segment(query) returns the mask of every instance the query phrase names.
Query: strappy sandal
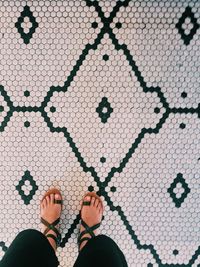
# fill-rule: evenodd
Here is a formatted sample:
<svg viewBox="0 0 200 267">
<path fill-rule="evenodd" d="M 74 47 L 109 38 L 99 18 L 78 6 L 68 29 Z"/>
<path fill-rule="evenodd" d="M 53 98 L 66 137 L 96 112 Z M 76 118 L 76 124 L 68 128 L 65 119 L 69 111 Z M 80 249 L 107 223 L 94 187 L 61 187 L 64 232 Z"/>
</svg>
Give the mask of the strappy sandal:
<svg viewBox="0 0 200 267">
<path fill-rule="evenodd" d="M 95 225 L 91 226 L 91 227 L 87 225 L 83 220 L 81 217 L 81 224 L 85 229 L 79 235 L 78 240 L 78 244 L 79 250 L 80 252 L 80 245 L 81 245 L 83 241 L 87 241 L 94 237 L 95 237 L 95 235 L 93 231 L 97 229 L 101 224 L 101 222 Z M 83 198 L 84 200 L 86 196 L 94 197 L 98 199 L 101 203 L 103 207 L 103 205 L 101 198 L 95 193 L 93 192 L 88 192 Z M 82 205 L 81 210 L 82 211 L 83 206 L 90 206 L 91 202 L 92 201 L 83 201 Z M 83 237 L 87 232 L 88 235 L 89 233 L 91 237 Z M 81 215 L 81 212 L 80 213 Z"/>
<path fill-rule="evenodd" d="M 43 234 L 47 237 L 53 238 L 56 243 L 56 247 L 58 247 L 60 244 L 61 240 L 61 236 L 60 232 L 54 227 L 60 222 L 60 217 L 53 222 L 51 224 L 41 217 L 41 222 L 46 226 L 47 226 Z M 61 200 L 58 200 L 54 199 L 54 203 L 59 204 L 61 204 L 61 212 L 62 210 L 63 202 L 61 193 L 60 192 L 58 189 L 54 188 L 55 189 L 51 189 L 45 193 L 45 194 L 41 201 L 42 202 L 46 196 L 49 196 L 51 194 L 59 194 L 61 196 Z M 53 230 L 54 231 L 57 237 L 55 237 L 55 235 L 51 234 L 45 235 L 51 230 Z"/>
</svg>

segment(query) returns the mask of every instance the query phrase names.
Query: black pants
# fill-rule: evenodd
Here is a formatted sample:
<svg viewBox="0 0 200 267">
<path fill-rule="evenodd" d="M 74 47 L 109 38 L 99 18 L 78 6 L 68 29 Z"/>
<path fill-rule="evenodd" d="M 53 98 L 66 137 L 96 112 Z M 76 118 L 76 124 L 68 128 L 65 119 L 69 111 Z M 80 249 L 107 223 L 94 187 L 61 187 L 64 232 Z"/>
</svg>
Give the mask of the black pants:
<svg viewBox="0 0 200 267">
<path fill-rule="evenodd" d="M 32 229 L 28 229 L 19 233 L 11 244 L 9 248 L 0 262 L 0 267 L 57 267 L 59 264 L 57 257 L 52 247 L 47 239 L 44 234 L 36 230 Z M 115 242 L 110 238 L 104 235 L 99 235 L 89 240 L 79 254 L 77 259 L 73 267 L 96 267 L 100 266 L 107 267 L 127 267 L 127 263 L 123 254 Z"/>
</svg>

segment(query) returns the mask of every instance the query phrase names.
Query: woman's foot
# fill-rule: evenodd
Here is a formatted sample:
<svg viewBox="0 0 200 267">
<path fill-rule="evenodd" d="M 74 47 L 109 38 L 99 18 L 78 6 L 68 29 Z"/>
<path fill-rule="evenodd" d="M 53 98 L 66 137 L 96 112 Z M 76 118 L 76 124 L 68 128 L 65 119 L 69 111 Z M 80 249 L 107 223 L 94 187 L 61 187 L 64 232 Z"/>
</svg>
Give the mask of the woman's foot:
<svg viewBox="0 0 200 267">
<path fill-rule="evenodd" d="M 52 223 L 61 216 L 61 205 L 59 204 L 54 203 L 54 199 L 59 200 L 61 200 L 61 196 L 58 194 L 50 194 L 50 195 L 45 197 L 41 203 L 41 217 L 45 220 L 51 224 Z M 55 240 L 49 237 L 47 237 L 48 240 L 51 245 L 55 251 L 57 246 Z M 48 233 L 53 235 L 56 237 L 57 237 L 55 232 L 53 230 L 49 230 Z M 47 227 L 43 223 L 42 226 L 42 230 L 43 234 L 44 232 Z M 54 227 L 58 229 L 58 226 Z"/>
<path fill-rule="evenodd" d="M 101 222 L 103 214 L 103 205 L 101 201 L 97 198 L 92 196 L 85 196 L 85 199 L 84 197 L 83 202 L 91 202 L 89 206 L 85 205 L 82 204 L 81 215 L 81 219 L 90 227 L 91 227 Z M 88 241 L 86 240 L 87 241 L 83 241 L 80 245 L 80 251 L 85 246 Z M 85 234 L 84 234 L 82 238 L 89 237 L 87 238 L 91 238 L 91 235 L 87 233 Z M 83 225 L 81 223 L 80 232 L 81 234 L 85 229 Z M 98 230 L 94 230 L 93 233 L 94 231 L 95 237 L 98 233 Z"/>
</svg>

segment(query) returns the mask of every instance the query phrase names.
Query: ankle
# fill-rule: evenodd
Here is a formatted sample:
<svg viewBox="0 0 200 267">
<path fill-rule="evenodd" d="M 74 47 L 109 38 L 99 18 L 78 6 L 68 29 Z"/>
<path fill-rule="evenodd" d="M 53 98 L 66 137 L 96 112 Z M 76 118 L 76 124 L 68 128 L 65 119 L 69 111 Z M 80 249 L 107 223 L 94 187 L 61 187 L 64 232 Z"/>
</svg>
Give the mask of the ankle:
<svg viewBox="0 0 200 267">
<path fill-rule="evenodd" d="M 81 251 L 85 245 L 86 245 L 88 241 L 86 240 L 82 242 L 79 248 L 79 251 Z"/>
<path fill-rule="evenodd" d="M 85 245 L 86 245 L 89 240 L 84 240 L 84 242 L 83 240 L 79 246 L 79 251 L 81 251 Z M 83 235 L 82 238 L 87 238 L 91 239 L 92 238 L 90 234 L 87 233 Z"/>
<path fill-rule="evenodd" d="M 57 246 L 56 243 L 52 238 L 48 237 L 47 238 L 50 244 L 56 253 Z"/>
<path fill-rule="evenodd" d="M 55 236 L 56 237 L 58 236 L 56 236 L 54 231 L 50 230 L 51 231 L 47 231 L 49 232 L 45 235 L 47 239 L 54 250 L 56 253 L 57 246 L 56 242 L 53 238 L 49 237 L 46 236 L 46 235 L 51 234 Z"/>
</svg>

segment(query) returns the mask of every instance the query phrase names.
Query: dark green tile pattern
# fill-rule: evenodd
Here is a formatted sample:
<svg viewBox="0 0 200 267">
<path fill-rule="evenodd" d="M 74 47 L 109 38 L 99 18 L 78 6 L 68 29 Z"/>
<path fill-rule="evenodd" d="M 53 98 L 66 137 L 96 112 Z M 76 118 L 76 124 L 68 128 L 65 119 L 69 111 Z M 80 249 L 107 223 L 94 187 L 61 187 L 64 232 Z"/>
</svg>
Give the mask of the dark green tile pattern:
<svg viewBox="0 0 200 267">
<path fill-rule="evenodd" d="M 96 108 L 97 114 L 98 112 L 100 119 L 101 117 L 101 122 L 106 123 L 108 119 L 113 111 L 113 109 L 108 101 L 109 100 L 105 97 L 103 97 L 101 102 L 100 102 L 98 107 Z M 102 111 L 105 109 L 106 109 L 106 112 Z"/>
<path fill-rule="evenodd" d="M 189 188 L 187 183 L 185 181 L 185 179 L 184 179 L 182 174 L 180 173 L 178 173 L 176 178 L 175 178 L 173 182 L 168 189 L 169 190 L 167 190 L 171 197 L 177 208 L 180 208 L 182 204 L 186 198 L 187 196 L 190 192 L 190 188 Z M 176 185 L 179 183 L 181 183 L 182 187 L 183 187 L 184 191 L 182 194 L 180 198 L 177 198 L 175 193 L 174 192 L 175 187 L 176 189 Z"/>
<path fill-rule="evenodd" d="M 193 14 L 191 7 L 188 6 L 185 10 L 181 17 L 176 25 L 177 28 L 179 33 L 180 33 L 181 37 L 183 40 L 185 45 L 189 45 L 194 36 L 197 31 L 199 27 L 199 23 L 198 25 L 197 20 L 194 16 L 194 12 Z M 189 34 L 185 34 L 184 30 L 182 26 L 185 21 L 186 18 L 190 18 L 192 23 L 193 23 L 193 27 L 190 32 Z"/>
<path fill-rule="evenodd" d="M 38 23 L 37 23 L 35 18 L 30 10 L 29 6 L 26 5 L 24 8 L 23 13 L 22 11 L 20 18 L 19 16 L 17 23 L 16 21 L 15 25 L 18 30 L 18 31 L 23 39 L 25 44 L 28 44 L 33 35 L 35 31 L 38 26 Z M 25 33 L 23 27 L 22 29 L 21 25 L 23 22 L 25 17 L 29 17 L 29 19 L 32 24 L 31 28 L 30 28 L 28 33 Z"/>
<path fill-rule="evenodd" d="M 19 183 L 16 187 L 16 188 L 19 193 L 19 194 L 24 202 L 25 206 L 26 205 L 30 204 L 30 202 L 35 194 L 35 193 L 38 189 L 38 185 L 37 187 L 36 183 L 28 170 L 24 172 L 24 174 L 19 182 Z M 30 184 L 32 187 L 32 188 L 29 193 L 28 195 L 24 194 L 24 190 L 23 192 L 22 187 L 24 185 L 26 180 L 30 182 Z"/>
</svg>

